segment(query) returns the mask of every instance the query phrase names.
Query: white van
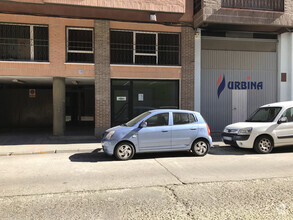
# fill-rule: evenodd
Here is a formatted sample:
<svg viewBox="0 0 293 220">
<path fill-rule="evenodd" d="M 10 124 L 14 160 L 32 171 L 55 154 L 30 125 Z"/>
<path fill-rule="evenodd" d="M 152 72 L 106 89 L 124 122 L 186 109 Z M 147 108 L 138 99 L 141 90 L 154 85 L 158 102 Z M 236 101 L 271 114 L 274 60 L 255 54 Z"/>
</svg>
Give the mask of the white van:
<svg viewBox="0 0 293 220">
<path fill-rule="evenodd" d="M 262 106 L 249 117 L 245 122 L 241 122 L 229 125 L 225 128 L 222 134 L 222 138 L 225 143 L 235 147 L 237 146 L 243 148 L 253 148 L 256 152 L 261 153 L 270 153 L 274 147 L 289 145 L 293 145 L 293 100 L 288 102 L 282 102 L 269 104 Z"/>
</svg>

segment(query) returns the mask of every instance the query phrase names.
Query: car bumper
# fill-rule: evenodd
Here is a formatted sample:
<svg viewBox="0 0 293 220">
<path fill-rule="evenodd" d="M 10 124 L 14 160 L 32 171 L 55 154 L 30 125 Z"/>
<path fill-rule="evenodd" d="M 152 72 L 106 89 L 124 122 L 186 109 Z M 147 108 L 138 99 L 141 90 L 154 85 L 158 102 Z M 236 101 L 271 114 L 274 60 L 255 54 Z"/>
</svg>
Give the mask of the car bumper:
<svg viewBox="0 0 293 220">
<path fill-rule="evenodd" d="M 114 154 L 114 150 L 117 143 L 116 141 L 111 140 L 107 140 L 103 139 L 101 142 L 102 146 L 104 152 L 109 155 L 113 155 Z"/>
<path fill-rule="evenodd" d="M 222 138 L 224 143 L 230 145 L 237 146 L 243 148 L 252 148 L 251 141 L 249 140 L 250 136 L 251 135 L 240 135 L 228 133 L 222 133 Z"/>
</svg>

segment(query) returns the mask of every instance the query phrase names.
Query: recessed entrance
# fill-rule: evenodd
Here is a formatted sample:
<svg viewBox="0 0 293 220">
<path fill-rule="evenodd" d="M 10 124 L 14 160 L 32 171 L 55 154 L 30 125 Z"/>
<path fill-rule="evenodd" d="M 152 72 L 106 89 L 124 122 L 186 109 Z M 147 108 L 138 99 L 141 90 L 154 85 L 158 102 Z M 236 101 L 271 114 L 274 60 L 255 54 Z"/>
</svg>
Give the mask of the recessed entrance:
<svg viewBox="0 0 293 220">
<path fill-rule="evenodd" d="M 111 108 L 111 122 L 112 126 L 122 124 L 128 121 L 134 117 L 146 111 L 154 109 L 179 109 L 179 80 L 119 80 L 113 79 L 111 82 L 111 101 L 112 99 Z"/>
</svg>

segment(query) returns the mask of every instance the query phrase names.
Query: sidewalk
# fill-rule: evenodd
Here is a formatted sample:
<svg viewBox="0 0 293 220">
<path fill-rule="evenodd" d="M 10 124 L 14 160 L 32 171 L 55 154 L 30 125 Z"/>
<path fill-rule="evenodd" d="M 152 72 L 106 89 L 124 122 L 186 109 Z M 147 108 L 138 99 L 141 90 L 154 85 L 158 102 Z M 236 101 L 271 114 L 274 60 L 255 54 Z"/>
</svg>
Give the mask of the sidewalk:
<svg viewBox="0 0 293 220">
<path fill-rule="evenodd" d="M 66 152 L 90 152 L 98 148 L 101 148 L 99 141 L 95 136 L 70 136 L 56 137 L 43 133 L 35 134 L 31 133 L 27 134 L 23 134 L 17 133 L 19 134 L 0 135 L 0 156 L 22 155 L 31 154 L 59 153 Z"/>
</svg>

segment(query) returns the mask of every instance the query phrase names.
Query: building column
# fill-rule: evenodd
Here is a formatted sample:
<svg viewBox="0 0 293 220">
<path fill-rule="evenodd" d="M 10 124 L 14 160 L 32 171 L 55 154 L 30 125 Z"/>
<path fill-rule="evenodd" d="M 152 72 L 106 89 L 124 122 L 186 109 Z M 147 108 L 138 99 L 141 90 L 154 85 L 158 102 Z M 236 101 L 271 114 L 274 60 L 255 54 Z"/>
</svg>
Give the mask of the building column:
<svg viewBox="0 0 293 220">
<path fill-rule="evenodd" d="M 194 67 L 194 109 L 195 111 L 200 112 L 201 110 L 201 30 L 199 29 L 198 28 L 196 33 L 195 34 L 194 42 L 195 40 L 194 56 L 195 58 Z"/>
<path fill-rule="evenodd" d="M 194 35 L 195 33 L 193 28 L 189 27 L 182 27 L 181 38 L 181 63 L 182 67 L 181 86 L 181 109 L 192 110 L 194 110 L 194 80 L 195 82 L 194 70 L 195 66 L 194 61 L 194 50 L 195 46 Z"/>
<path fill-rule="evenodd" d="M 58 136 L 63 136 L 65 132 L 65 78 L 61 77 L 54 77 L 53 80 L 53 135 Z"/>
<path fill-rule="evenodd" d="M 111 92 L 110 77 L 110 26 L 109 21 L 100 20 L 96 20 L 95 23 L 95 134 L 97 137 L 101 137 L 105 130 L 109 128 L 111 124 L 111 95 L 110 90 Z"/>
<path fill-rule="evenodd" d="M 293 89 L 292 91 L 293 79 L 292 75 L 293 73 L 293 33 L 286 33 L 279 35 L 278 54 L 278 101 L 286 101 L 293 100 Z"/>
</svg>

